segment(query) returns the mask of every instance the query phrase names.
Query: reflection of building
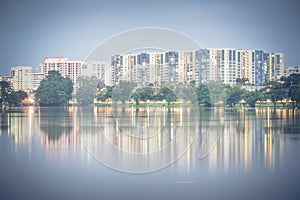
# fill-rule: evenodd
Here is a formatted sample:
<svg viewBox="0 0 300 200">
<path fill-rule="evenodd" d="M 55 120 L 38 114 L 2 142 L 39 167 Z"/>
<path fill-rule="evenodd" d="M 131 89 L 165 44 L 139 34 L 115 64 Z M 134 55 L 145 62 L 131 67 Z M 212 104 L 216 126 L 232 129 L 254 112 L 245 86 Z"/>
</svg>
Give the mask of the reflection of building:
<svg viewBox="0 0 300 200">
<path fill-rule="evenodd" d="M 168 165 L 177 159 L 180 155 L 184 153 L 194 139 L 196 139 L 198 127 L 198 115 L 194 115 L 191 108 L 179 109 L 181 108 L 140 108 L 139 110 L 128 108 L 123 109 L 119 108 L 105 107 L 107 108 L 96 108 L 94 117 L 90 117 L 80 118 L 80 126 L 81 140 L 84 144 L 95 156 L 106 164 L 126 171 L 126 169 L 130 171 L 134 169 L 139 170 L 137 172 L 160 168 Z"/>
<path fill-rule="evenodd" d="M 44 148 L 53 147 L 68 147 L 72 146 L 74 147 L 80 145 L 80 139 L 76 129 L 76 114 L 77 108 L 71 107 L 66 108 L 56 108 L 41 110 L 39 117 L 39 123 L 41 131 L 43 131 L 44 135 Z"/>
<path fill-rule="evenodd" d="M 282 154 L 284 140 L 283 142 L 281 135 L 280 137 L 281 130 L 275 127 L 272 121 L 277 118 L 279 120 L 285 117 L 282 110 L 277 110 L 276 113 L 266 109 L 246 110 L 242 109 L 232 113 L 227 113 L 227 119 L 225 124 L 224 131 L 220 137 L 218 142 L 213 150 L 208 156 L 208 160 L 210 164 L 210 169 L 215 172 L 220 165 L 225 172 L 229 169 L 234 170 L 238 170 L 243 169 L 247 171 L 257 164 L 262 164 L 268 167 L 272 170 L 282 159 L 283 153 Z M 273 120 L 270 119 L 272 114 Z M 204 129 L 202 132 L 206 132 Z"/>
<path fill-rule="evenodd" d="M 13 113 L 4 113 L 0 116 L 1 126 L 0 133 L 4 134 L 4 133 L 9 135 L 12 140 L 15 144 L 29 144 L 34 141 L 38 141 L 39 142 L 42 136 L 37 125 L 38 123 L 38 118 L 34 117 L 37 113 L 39 109 L 38 108 L 30 107 L 25 107 L 21 109 L 20 108 L 19 112 Z"/>
<path fill-rule="evenodd" d="M 80 145 L 80 139 L 76 132 L 71 132 L 73 133 L 64 133 L 60 134 L 60 136 L 56 139 L 51 139 L 47 133 L 44 134 L 44 140 L 43 138 L 44 146 L 45 148 L 58 147 L 75 147 Z"/>
<path fill-rule="evenodd" d="M 119 163 L 139 164 L 147 166 L 154 166 L 160 162 L 169 161 L 184 152 L 184 154 L 174 165 L 182 170 L 197 169 L 207 162 L 210 172 L 237 170 L 250 170 L 255 165 L 263 165 L 272 170 L 282 162 L 286 143 L 290 143 L 299 131 L 295 123 L 299 118 L 295 111 L 278 109 L 275 111 L 263 108 L 252 110 L 237 109 L 233 112 L 229 110 L 224 113 L 206 109 L 199 118 L 193 118 L 194 111 L 186 107 L 171 108 L 170 111 L 166 108 L 142 108 L 138 111 L 130 108 L 115 110 L 111 107 L 96 107 L 89 110 L 82 110 L 78 107 L 69 107 L 68 109 L 59 111 L 54 108 L 41 110 L 43 108 L 25 107 L 18 113 L 3 113 L 0 117 L 1 125 L 0 134 L 7 134 L 15 144 L 29 144 L 33 142 L 43 145 L 45 154 L 57 153 L 69 156 L 68 148 L 78 147 L 82 142 L 97 156 L 103 153 L 104 158 L 115 159 Z M 140 163 L 136 160 L 130 160 L 132 157 L 122 157 L 123 152 L 140 153 L 148 157 L 147 163 Z M 204 152 L 209 153 L 200 163 L 198 159 L 199 151 L 203 144 L 205 140 Z M 224 131 L 219 121 L 219 117 L 224 117 Z M 149 154 L 160 150 L 160 153 L 153 157 Z M 139 136 L 152 136 L 146 139 Z M 198 137 L 194 138 L 193 133 L 197 133 Z M 192 146 L 187 146 L 195 139 Z M 122 118 L 120 114 L 128 116 Z M 54 152 L 51 148 L 57 148 Z"/>
</svg>

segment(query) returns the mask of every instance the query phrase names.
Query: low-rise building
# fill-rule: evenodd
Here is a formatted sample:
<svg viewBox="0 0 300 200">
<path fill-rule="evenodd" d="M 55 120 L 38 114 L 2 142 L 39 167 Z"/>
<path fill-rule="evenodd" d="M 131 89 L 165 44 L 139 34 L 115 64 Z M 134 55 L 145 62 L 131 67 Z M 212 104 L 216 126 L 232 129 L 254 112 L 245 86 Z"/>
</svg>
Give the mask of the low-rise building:
<svg viewBox="0 0 300 200">
<path fill-rule="evenodd" d="M 287 77 L 291 75 L 292 74 L 300 74 L 300 66 L 292 66 L 290 67 L 286 68 L 288 69 L 284 69 L 284 76 Z"/>
</svg>

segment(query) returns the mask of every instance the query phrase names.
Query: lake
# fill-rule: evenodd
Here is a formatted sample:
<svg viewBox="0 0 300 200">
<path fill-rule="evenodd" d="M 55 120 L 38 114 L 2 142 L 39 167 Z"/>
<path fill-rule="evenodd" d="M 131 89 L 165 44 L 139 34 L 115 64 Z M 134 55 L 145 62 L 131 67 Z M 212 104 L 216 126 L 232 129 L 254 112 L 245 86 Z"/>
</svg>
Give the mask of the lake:
<svg viewBox="0 0 300 200">
<path fill-rule="evenodd" d="M 285 109 L 261 108 L 251 109 L 241 108 L 237 109 L 181 107 L 120 107 L 75 107 L 45 108 L 33 107 L 15 108 L 8 112 L 0 115 L 1 126 L 0 133 L 0 199 L 300 199 L 300 111 Z"/>
</svg>

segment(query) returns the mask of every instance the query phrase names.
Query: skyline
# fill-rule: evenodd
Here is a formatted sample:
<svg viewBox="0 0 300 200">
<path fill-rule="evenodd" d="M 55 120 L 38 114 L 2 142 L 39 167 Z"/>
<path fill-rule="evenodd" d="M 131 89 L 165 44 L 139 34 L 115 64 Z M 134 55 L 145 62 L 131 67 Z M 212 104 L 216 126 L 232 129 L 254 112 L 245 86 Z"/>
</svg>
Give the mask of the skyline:
<svg viewBox="0 0 300 200">
<path fill-rule="evenodd" d="M 271 52 L 281 52 L 285 54 L 285 67 L 300 65 L 296 55 L 300 50 L 300 44 L 297 38 L 300 32 L 300 28 L 296 24 L 300 14 L 296 11 L 300 4 L 295 1 L 267 1 L 243 2 L 232 0 L 224 2 L 219 0 L 211 1 L 190 1 L 186 2 L 181 0 L 160 2 L 156 1 L 147 2 L 133 1 L 127 3 L 119 1 L 105 2 L 91 1 L 63 1 L 41 2 L 33 0 L 28 2 L 17 0 L 3 3 L 0 9 L 1 13 L 0 26 L 0 39 L 3 49 L 0 58 L 0 74 L 7 74 L 12 66 L 27 65 L 35 67 L 46 57 L 66 56 L 75 60 L 84 60 L 97 45 L 114 35 L 127 30 L 144 27 L 158 27 L 170 29 L 183 33 L 197 41 L 202 48 L 219 48 L 217 47 L 244 49 L 261 49 Z"/>
</svg>

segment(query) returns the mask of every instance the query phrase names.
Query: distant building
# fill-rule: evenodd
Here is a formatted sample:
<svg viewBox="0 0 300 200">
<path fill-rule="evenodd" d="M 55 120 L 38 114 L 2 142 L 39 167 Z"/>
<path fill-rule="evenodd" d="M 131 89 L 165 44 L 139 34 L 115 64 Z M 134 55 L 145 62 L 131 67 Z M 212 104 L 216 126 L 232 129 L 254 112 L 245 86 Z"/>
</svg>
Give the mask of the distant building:
<svg viewBox="0 0 300 200">
<path fill-rule="evenodd" d="M 286 68 L 288 69 L 284 69 L 284 76 L 287 77 L 291 75 L 292 74 L 300 74 L 300 66 L 294 66 L 290 67 Z"/>
<path fill-rule="evenodd" d="M 258 91 L 267 87 L 268 86 L 264 86 L 256 85 L 250 86 L 244 85 L 246 86 L 242 86 L 241 88 L 249 91 L 254 91 L 258 90 Z"/>
<path fill-rule="evenodd" d="M 262 85 L 267 82 L 272 81 L 279 80 L 282 75 L 283 77 L 284 59 L 284 55 L 281 53 L 269 53 L 259 50 L 243 50 L 223 48 L 210 48 L 206 50 L 209 58 L 205 70 L 202 74 L 204 75 L 206 81 L 220 81 L 226 84 L 236 84 L 237 77 L 248 81 L 246 82 L 255 85 Z"/>
<path fill-rule="evenodd" d="M 81 72 L 81 76 L 84 77 L 98 77 L 96 78 L 102 81 L 105 82 L 105 72 L 109 66 L 110 64 L 109 62 L 101 61 L 86 61 L 82 63 Z"/>
<path fill-rule="evenodd" d="M 209 81 L 220 81 L 226 84 L 231 84 L 231 85 L 236 83 L 237 78 L 242 78 L 241 67 L 241 66 L 238 62 L 238 55 L 237 57 L 238 52 L 236 49 L 228 48 L 208 48 L 209 60 L 209 65 L 206 71 L 206 80 Z"/>
<path fill-rule="evenodd" d="M 33 73 L 43 73 L 44 69 L 44 65 L 45 64 L 41 63 L 39 64 L 33 68 Z"/>
<path fill-rule="evenodd" d="M 282 53 L 272 53 L 271 66 L 272 76 L 271 76 L 273 81 L 280 80 L 280 79 L 284 74 L 284 54 Z"/>
<path fill-rule="evenodd" d="M 28 92 L 28 91 L 32 90 L 32 67 L 26 66 L 19 66 L 15 67 L 12 67 L 11 70 L 11 78 L 12 88 L 15 90 L 23 90 Z"/>
<path fill-rule="evenodd" d="M 219 81 L 228 84 L 234 85 L 238 79 L 243 79 L 247 83 L 255 85 L 262 85 L 270 81 L 279 80 L 283 74 L 284 60 L 284 55 L 281 53 L 269 53 L 259 50 L 242 50 L 230 48 L 209 48 L 187 51 L 150 52 L 132 53 L 112 56 L 111 66 L 106 75 L 108 85 L 115 85 L 121 80 L 126 80 L 135 82 L 140 86 L 152 84 L 165 84 L 188 83 L 194 80 L 196 84 L 212 81 Z"/>
<path fill-rule="evenodd" d="M 3 75 L 1 76 L 0 77 L 0 81 L 5 81 L 11 83 L 12 77 L 11 76 Z"/>
<path fill-rule="evenodd" d="M 74 89 L 78 88 L 78 79 L 81 75 L 81 70 L 82 62 L 80 61 L 72 61 L 67 59 L 69 58 L 65 57 L 46 58 L 48 57 L 44 58 L 44 77 L 48 76 L 48 72 L 54 70 L 59 72 L 62 76 L 66 78 L 67 77 L 71 79 L 74 84 Z"/>
<path fill-rule="evenodd" d="M 32 73 L 32 88 L 33 90 L 37 90 L 40 85 L 40 83 L 44 78 L 44 73 Z"/>
<path fill-rule="evenodd" d="M 144 52 L 127 54 L 117 55 L 112 56 L 111 66 L 110 66 L 106 75 L 106 82 L 110 85 L 116 84 L 121 80 L 125 80 L 135 82 L 139 86 L 145 86 L 150 84 L 157 85 L 165 84 L 188 83 L 195 80 L 197 84 L 201 80 L 199 72 L 200 71 L 198 63 L 200 59 L 196 60 L 196 51 L 169 51 L 167 52 Z"/>
</svg>

